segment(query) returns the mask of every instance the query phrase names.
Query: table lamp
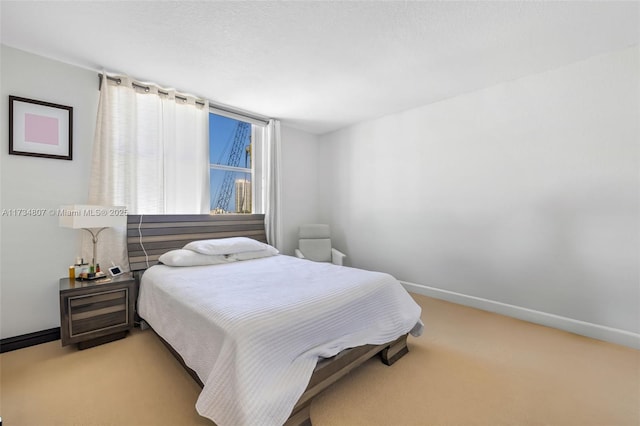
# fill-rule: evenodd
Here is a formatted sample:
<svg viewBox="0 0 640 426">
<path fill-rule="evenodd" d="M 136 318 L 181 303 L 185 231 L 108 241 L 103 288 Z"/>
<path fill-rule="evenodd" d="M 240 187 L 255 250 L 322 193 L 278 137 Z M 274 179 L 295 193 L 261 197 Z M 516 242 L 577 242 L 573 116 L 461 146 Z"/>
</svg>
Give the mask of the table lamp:
<svg viewBox="0 0 640 426">
<path fill-rule="evenodd" d="M 59 226 L 68 228 L 79 229 L 83 229 L 91 234 L 93 243 L 93 263 L 97 262 L 97 252 L 96 248 L 98 240 L 98 236 L 104 229 L 126 225 L 126 207 L 107 206 L 95 205 L 70 205 L 66 206 L 61 206 L 59 212 Z"/>
</svg>

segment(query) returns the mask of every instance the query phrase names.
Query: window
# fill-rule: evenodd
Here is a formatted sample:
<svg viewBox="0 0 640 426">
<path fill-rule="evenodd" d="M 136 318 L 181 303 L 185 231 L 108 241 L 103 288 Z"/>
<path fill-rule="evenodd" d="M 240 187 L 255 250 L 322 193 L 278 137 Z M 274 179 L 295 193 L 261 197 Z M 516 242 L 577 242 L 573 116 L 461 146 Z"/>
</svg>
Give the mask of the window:
<svg viewBox="0 0 640 426">
<path fill-rule="evenodd" d="M 254 177 L 260 168 L 255 165 L 255 159 L 259 157 L 263 127 L 246 122 L 216 114 L 209 113 L 210 173 L 211 214 L 246 214 L 256 212 L 261 212 L 260 203 L 260 182 L 254 185 Z"/>
</svg>

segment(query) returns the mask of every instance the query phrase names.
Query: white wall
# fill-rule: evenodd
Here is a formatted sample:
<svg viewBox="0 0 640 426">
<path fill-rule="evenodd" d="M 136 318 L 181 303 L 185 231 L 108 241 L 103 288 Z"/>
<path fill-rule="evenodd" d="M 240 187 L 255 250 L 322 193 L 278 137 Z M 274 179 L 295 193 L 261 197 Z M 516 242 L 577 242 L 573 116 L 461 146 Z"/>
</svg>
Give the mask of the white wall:
<svg viewBox="0 0 640 426">
<path fill-rule="evenodd" d="M 4 147 L 0 152 L 0 210 L 24 208 L 55 209 L 62 205 L 83 203 L 87 201 L 93 139 L 99 94 L 97 73 L 48 59 L 2 45 L 0 53 L 2 103 L 0 101 L 0 117 L 8 118 L 8 96 L 13 95 L 46 101 L 74 107 L 73 161 L 68 161 L 8 155 L 8 130 L 0 132 L 0 144 Z M 66 276 L 68 267 L 80 253 L 81 232 L 58 227 L 58 218 L 47 214 L 43 217 L 20 217 L 2 216 L 0 231 L 0 300 L 1 306 L 0 329 L 1 339 L 53 328 L 59 326 L 58 278 Z M 284 240 L 284 253 L 292 254 L 297 244 L 297 228 L 299 224 L 317 221 L 318 192 L 317 181 L 317 137 L 282 125 L 282 192 Z"/>
<path fill-rule="evenodd" d="M 290 127 L 281 126 L 282 138 L 282 181 L 281 185 L 282 196 L 281 200 L 283 213 L 283 233 L 284 243 L 281 251 L 285 254 L 293 255 L 298 243 L 297 233 L 300 224 L 309 223 L 317 223 L 319 219 L 318 202 L 319 198 L 318 191 L 318 137 Z"/>
<path fill-rule="evenodd" d="M 0 160 L 1 188 L 0 207 L 5 213 L 1 218 L 1 232 L 0 274 L 1 300 L 0 333 L 3 338 L 59 327 L 58 279 L 67 275 L 67 269 L 79 253 L 79 232 L 58 227 L 58 218 L 54 216 L 26 217 L 7 216 L 7 209 L 33 208 L 51 210 L 65 204 L 72 204 L 86 201 L 88 188 L 89 167 L 99 92 L 97 73 L 50 60 L 1 45 L 0 116 L 4 122 L 0 136 Z M 8 155 L 8 95 L 41 100 L 73 107 L 73 161 Z"/>
<path fill-rule="evenodd" d="M 391 273 L 401 280 L 450 292 L 529 309 L 633 333 L 640 333 L 638 160 L 639 124 L 639 58 L 637 46 L 397 114 L 387 116 L 320 137 L 320 192 L 321 220 L 331 223 L 335 246 L 346 252 L 351 265 Z"/>
</svg>

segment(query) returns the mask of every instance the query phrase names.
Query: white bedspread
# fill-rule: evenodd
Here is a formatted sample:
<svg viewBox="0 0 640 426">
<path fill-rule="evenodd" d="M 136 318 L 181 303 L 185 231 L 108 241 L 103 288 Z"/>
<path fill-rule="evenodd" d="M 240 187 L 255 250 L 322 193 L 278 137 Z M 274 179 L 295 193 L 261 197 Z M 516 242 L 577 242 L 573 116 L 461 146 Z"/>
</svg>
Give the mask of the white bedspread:
<svg viewBox="0 0 640 426">
<path fill-rule="evenodd" d="M 138 306 L 140 315 L 168 342 L 180 353 L 188 366 L 197 372 L 204 386 L 196 404 L 197 411 L 220 426 L 263 425 L 283 425 L 308 383 L 319 357 L 330 357 L 347 348 L 368 344 L 381 344 L 391 341 L 408 332 L 418 336 L 422 331 L 421 310 L 397 280 L 390 275 L 277 255 L 272 257 L 217 265 L 188 267 L 152 266 L 142 277 Z"/>
</svg>

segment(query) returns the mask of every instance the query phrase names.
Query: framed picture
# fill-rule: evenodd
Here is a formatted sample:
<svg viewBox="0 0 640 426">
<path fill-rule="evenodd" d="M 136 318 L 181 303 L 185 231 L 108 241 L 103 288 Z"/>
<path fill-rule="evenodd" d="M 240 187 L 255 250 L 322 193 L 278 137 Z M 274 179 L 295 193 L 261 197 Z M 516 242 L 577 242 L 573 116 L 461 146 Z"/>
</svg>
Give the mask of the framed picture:
<svg viewBox="0 0 640 426">
<path fill-rule="evenodd" d="M 13 96 L 9 96 L 9 154 L 68 160 L 72 160 L 72 135 L 73 107 Z"/>
</svg>

